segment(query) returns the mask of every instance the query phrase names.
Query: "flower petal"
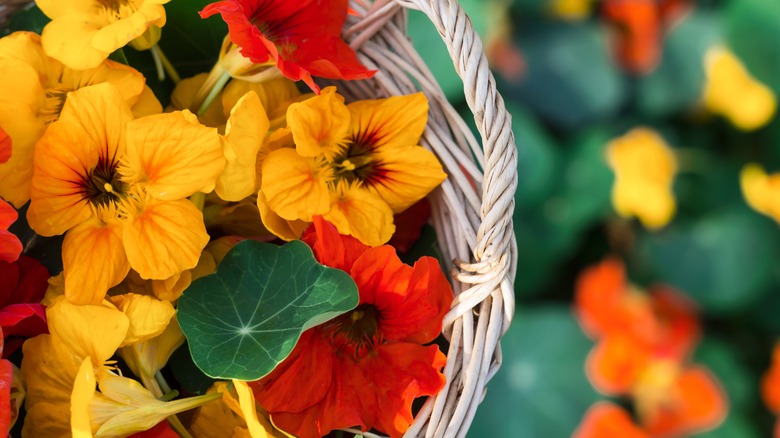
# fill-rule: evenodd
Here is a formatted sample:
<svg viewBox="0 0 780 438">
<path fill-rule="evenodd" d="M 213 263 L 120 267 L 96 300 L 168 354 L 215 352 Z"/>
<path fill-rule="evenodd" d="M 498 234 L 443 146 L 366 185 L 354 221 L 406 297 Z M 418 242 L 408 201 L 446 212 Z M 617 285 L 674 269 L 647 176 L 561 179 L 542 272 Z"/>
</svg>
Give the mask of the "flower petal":
<svg viewBox="0 0 780 438">
<path fill-rule="evenodd" d="M 227 165 L 219 175 L 216 182 L 216 193 L 224 200 L 236 202 L 257 192 L 256 169 L 256 163 L 257 155 L 269 130 L 270 123 L 257 95 L 252 90 L 240 99 L 231 111 L 227 124 L 223 144 L 223 150 Z"/>
<path fill-rule="evenodd" d="M 21 242 L 17 236 L 6 230 L 17 219 L 18 215 L 15 209 L 0 198 L 0 262 L 12 262 L 18 259 L 22 250 L 22 246 Z"/>
<path fill-rule="evenodd" d="M 317 261 L 327 266 L 345 271 L 349 273 L 355 262 L 362 254 L 366 252 L 369 248 L 352 236 L 344 235 L 339 234 L 334 225 L 328 222 L 320 216 L 314 216 L 312 225 L 306 230 L 301 239 L 311 247 Z"/>
<path fill-rule="evenodd" d="M 178 201 L 150 203 L 137 215 L 131 215 L 124 227 L 122 238 L 131 267 L 145 279 L 165 279 L 185 270 L 195 267 L 203 249 L 210 239 L 205 229 L 201 212 L 188 200 Z"/>
<path fill-rule="evenodd" d="M 387 203 L 376 195 L 355 185 L 339 184 L 331 200 L 331 210 L 323 216 L 327 220 L 336 226 L 341 234 L 352 235 L 365 244 L 372 247 L 382 245 L 389 241 L 395 230 L 393 222 L 393 213 Z"/>
<path fill-rule="evenodd" d="M 161 27 L 166 23 L 166 15 L 164 7 L 158 4 L 150 4 L 150 2 L 145 2 L 134 12 L 131 15 L 122 17 L 118 20 L 101 28 L 93 37 L 91 41 L 93 47 L 98 50 L 110 53 L 125 46 L 132 40 L 144 34 L 149 27 L 153 25 Z"/>
<path fill-rule="evenodd" d="M 269 231 L 274 235 L 286 241 L 290 241 L 299 239 L 301 235 L 308 227 L 310 223 L 300 220 L 286 220 L 277 214 L 269 208 L 262 189 L 257 194 L 257 205 L 263 225 Z"/>
<path fill-rule="evenodd" d="M 328 212 L 330 208 L 330 195 L 326 180 L 316 161 L 310 158 L 300 156 L 295 150 L 284 148 L 270 152 L 263 162 L 261 188 L 265 196 L 269 208 L 284 219 L 310 221 L 313 215 L 321 215 Z"/>
<path fill-rule="evenodd" d="M 53 19 L 44 27 L 41 37 L 45 53 L 49 56 L 56 59 L 72 69 L 79 70 L 85 70 L 97 67 L 102 62 L 110 55 L 111 51 L 101 50 L 92 44 L 93 39 L 107 22 L 95 14 L 71 13 Z"/>
<path fill-rule="evenodd" d="M 5 163 L 11 157 L 12 153 L 12 140 L 9 134 L 5 130 L 0 127 L 0 164 Z"/>
<path fill-rule="evenodd" d="M 73 438 L 93 438 L 89 411 L 89 407 L 95 394 L 96 381 L 92 363 L 89 358 L 85 358 L 80 366 L 73 384 L 73 389 L 70 404 L 70 422 Z"/>
<path fill-rule="evenodd" d="M 598 391 L 610 395 L 619 395 L 626 394 L 637 380 L 650 358 L 648 349 L 629 336 L 618 334 L 613 335 L 602 338 L 591 351 L 586 362 L 586 373 L 589 380 Z"/>
<path fill-rule="evenodd" d="M 380 313 L 378 332 L 387 340 L 425 344 L 434 340 L 441 331 L 443 317 L 450 307 L 453 297 L 452 290 L 436 259 L 429 257 L 422 257 L 412 267 L 401 262 L 392 247 L 386 245 L 381 247 L 371 248 L 355 261 L 350 273 L 357 285 L 360 292 L 361 304 L 366 303 L 375 305 Z"/>
<path fill-rule="evenodd" d="M 591 407 L 586 413 L 581 423 L 573 434 L 572 438 L 603 438 L 610 437 L 633 438 L 651 438 L 648 434 L 636 425 L 625 410 L 608 402 L 599 402 Z"/>
<path fill-rule="evenodd" d="M 63 270 L 65 278 L 65 294 L 68 299 L 75 304 L 100 304 L 103 300 L 108 289 L 120 283 L 129 271 L 130 267 L 121 238 L 121 224 L 104 225 L 96 221 L 88 221 L 72 229 L 67 233 L 63 242 Z"/>
<path fill-rule="evenodd" d="M 94 367 L 99 367 L 110 358 L 125 339 L 129 326 L 129 319 L 121 311 L 101 305 L 75 305 L 64 299 L 60 299 L 46 309 L 46 313 L 51 335 L 55 342 L 62 343 L 77 359 L 91 358 Z"/>
<path fill-rule="evenodd" d="M 123 343 L 123 346 L 138 343 L 159 336 L 166 329 L 175 313 L 175 310 L 170 302 L 161 300 L 145 295 L 131 293 L 109 297 L 109 301 L 116 305 L 118 309 L 127 315 L 130 323 L 126 338 Z"/>
<path fill-rule="evenodd" d="M 291 104 L 287 111 L 287 123 L 290 128 L 299 154 L 306 157 L 315 157 L 321 155 L 331 158 L 342 150 L 347 140 L 350 129 L 350 112 L 344 103 L 344 97 L 336 93 L 336 87 L 326 87 L 319 96 L 315 96 L 302 102 Z"/>
<path fill-rule="evenodd" d="M 223 170 L 225 163 L 222 153 L 222 146 L 216 129 L 202 126 L 193 114 L 188 110 L 146 117 L 132 121 L 127 126 L 127 154 L 120 171 L 127 184 L 144 183 L 147 193 L 158 200 L 175 200 L 187 197 L 199 191 L 212 189 L 217 176 Z"/>
</svg>

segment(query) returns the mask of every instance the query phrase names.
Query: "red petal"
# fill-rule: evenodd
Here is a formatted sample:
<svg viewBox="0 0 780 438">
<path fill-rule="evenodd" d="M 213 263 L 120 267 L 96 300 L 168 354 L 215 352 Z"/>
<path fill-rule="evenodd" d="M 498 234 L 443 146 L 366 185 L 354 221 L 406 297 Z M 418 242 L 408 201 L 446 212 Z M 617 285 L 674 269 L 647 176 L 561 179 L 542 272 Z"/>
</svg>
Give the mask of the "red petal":
<svg viewBox="0 0 780 438">
<path fill-rule="evenodd" d="M 0 310 L 0 325 L 5 333 L 6 337 L 15 336 L 30 338 L 41 334 L 48 333 L 48 329 L 45 312 L 45 306 L 38 303 L 24 303 L 11 305 Z"/>
<path fill-rule="evenodd" d="M 396 230 L 388 243 L 397 249 L 399 253 L 404 254 L 408 252 L 419 239 L 421 234 L 422 229 L 427 222 L 430 216 L 430 204 L 426 197 L 403 212 L 394 216 L 394 222 L 396 226 Z"/>
<path fill-rule="evenodd" d="M 452 290 L 436 259 L 429 257 L 423 257 L 412 267 L 402 263 L 391 246 L 386 246 L 368 249 L 355 263 L 350 273 L 358 286 L 362 303 L 374 304 L 380 313 L 379 324 L 379 332 L 384 339 L 392 341 L 400 341 L 424 344 L 433 341 L 441 331 L 442 319 L 449 308 L 453 298 Z"/>
<path fill-rule="evenodd" d="M 662 26 L 655 0 L 606 0 L 602 7 L 606 19 L 614 25 L 615 30 L 613 40 L 617 58 L 625 70 L 633 73 L 644 74 L 653 70 L 657 65 L 661 56 Z"/>
<path fill-rule="evenodd" d="M 0 360 L 0 436 L 7 436 L 12 418 L 12 409 L 11 396 L 13 373 L 13 366 L 8 360 Z"/>
<path fill-rule="evenodd" d="M 150 429 L 145 431 L 130 435 L 128 438 L 178 438 L 181 436 L 173 430 L 170 426 L 167 420 L 164 420 L 159 423 Z"/>
<path fill-rule="evenodd" d="M 715 378 L 704 367 L 694 367 L 686 370 L 679 377 L 670 395 L 672 399 L 643 420 L 648 431 L 655 437 L 668 437 L 685 436 L 709 430 L 719 425 L 725 418 L 728 411 L 728 402 L 725 393 Z"/>
<path fill-rule="evenodd" d="M 662 286 L 655 286 L 651 292 L 651 299 L 658 322 L 658 346 L 656 355 L 679 360 L 685 359 L 692 351 L 700 337 L 700 328 L 697 314 L 696 305 L 691 299 L 670 288 Z"/>
<path fill-rule="evenodd" d="M 419 397 L 436 395 L 445 384 L 445 377 L 440 371 L 446 363 L 446 356 L 434 345 L 425 347 L 420 345 L 399 342 L 387 344 L 378 347 L 375 354 L 368 354 L 358 363 L 372 384 L 377 396 L 377 415 L 374 427 L 394 437 L 401 437 L 413 420 L 412 409 L 412 402 Z"/>
<path fill-rule="evenodd" d="M 363 254 L 369 247 L 359 242 L 358 240 L 351 236 L 340 235 L 335 227 L 320 216 L 314 216 L 312 225 L 304 232 L 301 239 L 311 247 L 316 259 L 321 263 L 327 266 L 350 272 L 355 260 Z"/>
<path fill-rule="evenodd" d="M 649 438 L 649 435 L 635 424 L 627 412 L 623 409 L 611 403 L 605 402 L 601 402 L 592 406 L 587 412 L 580 425 L 571 437 L 574 438 L 611 438 L 615 437 L 626 438 Z"/>
<path fill-rule="evenodd" d="M 37 303 L 42 300 L 48 287 L 48 280 L 51 276 L 47 268 L 42 265 L 38 260 L 27 256 L 21 256 L 17 262 L 20 274 L 20 280 L 16 287 L 13 298 L 5 304 L 32 303 Z"/>
<path fill-rule="evenodd" d="M 0 261 L 11 262 L 15 261 L 19 256 L 22 250 L 22 245 L 18 237 L 8 231 L 8 227 L 16 221 L 18 217 L 16 210 L 9 204 L 0 198 Z"/>
<path fill-rule="evenodd" d="M 4 163 L 10 159 L 12 152 L 12 140 L 10 136 L 6 133 L 7 132 L 0 127 L 0 163 Z"/>
<path fill-rule="evenodd" d="M 611 395 L 620 395 L 628 393 L 632 386 L 636 381 L 650 358 L 650 351 L 635 339 L 629 336 L 615 334 L 602 339 L 589 354 L 586 363 L 586 373 L 593 386 L 601 392 Z"/>
<path fill-rule="evenodd" d="M 268 412 L 299 412 L 320 402 L 330 390 L 334 364 L 334 351 L 323 337 L 322 332 L 319 328 L 314 328 L 303 333 L 298 343 L 290 355 L 273 370 L 270 374 L 256 382 L 250 384 L 257 400 Z"/>
<path fill-rule="evenodd" d="M 763 377 L 761 383 L 761 392 L 763 401 L 769 410 L 776 414 L 780 414 L 780 342 L 774 346 L 771 367 Z"/>
</svg>

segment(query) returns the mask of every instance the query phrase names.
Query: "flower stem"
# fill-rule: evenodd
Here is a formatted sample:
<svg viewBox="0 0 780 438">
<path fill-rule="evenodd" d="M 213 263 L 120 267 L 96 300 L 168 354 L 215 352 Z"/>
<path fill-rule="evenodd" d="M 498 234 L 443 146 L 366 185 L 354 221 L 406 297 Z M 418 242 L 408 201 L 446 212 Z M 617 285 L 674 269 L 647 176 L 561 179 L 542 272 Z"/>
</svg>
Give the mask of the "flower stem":
<svg viewBox="0 0 780 438">
<path fill-rule="evenodd" d="M 160 55 L 158 50 L 154 49 L 158 46 L 154 45 L 156 46 L 152 46 L 151 51 L 157 73 L 158 81 L 163 82 L 165 79 L 165 71 L 164 71 Z"/>
<path fill-rule="evenodd" d="M 190 201 L 194 203 L 196 208 L 202 212 L 204 208 L 205 204 L 205 193 L 201 192 L 197 192 L 189 197 Z"/>
<path fill-rule="evenodd" d="M 204 114 L 207 109 L 222 90 L 231 77 L 229 73 L 222 67 L 220 62 L 218 61 L 211 70 L 206 80 L 201 86 L 197 93 L 193 101 L 190 109 L 200 115 Z"/>
<path fill-rule="evenodd" d="M 172 64 L 158 45 L 157 44 L 151 47 L 152 54 L 155 59 L 155 63 L 159 62 L 165 71 L 174 83 L 174 84 L 178 84 L 181 80 L 180 76 Z"/>
<path fill-rule="evenodd" d="M 192 438 L 192 437 L 178 418 L 175 414 L 174 415 L 167 417 L 167 419 L 171 427 L 175 431 L 183 438 Z M 156 382 L 162 390 L 164 394 L 171 394 L 171 389 L 167 382 L 159 371 L 155 375 Z"/>
</svg>

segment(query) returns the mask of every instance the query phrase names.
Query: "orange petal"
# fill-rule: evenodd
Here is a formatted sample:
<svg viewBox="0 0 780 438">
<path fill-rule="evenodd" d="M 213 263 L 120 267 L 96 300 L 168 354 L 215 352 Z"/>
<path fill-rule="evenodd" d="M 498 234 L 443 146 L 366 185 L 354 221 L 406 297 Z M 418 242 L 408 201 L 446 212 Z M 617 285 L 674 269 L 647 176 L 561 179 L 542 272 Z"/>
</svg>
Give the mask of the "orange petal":
<svg viewBox="0 0 780 438">
<path fill-rule="evenodd" d="M 649 438 L 649 435 L 633 422 L 629 414 L 623 409 L 609 402 L 599 402 L 591 407 L 586 413 L 581 423 L 572 436 L 574 438 Z"/>
<path fill-rule="evenodd" d="M 607 258 L 597 265 L 585 269 L 580 275 L 577 280 L 575 296 L 575 312 L 584 331 L 592 338 L 600 337 L 610 330 L 615 324 L 613 319 L 614 311 L 625 294 L 626 288 L 625 266 L 618 258 Z"/>
<path fill-rule="evenodd" d="M 684 371 L 677 380 L 670 396 L 674 397 L 667 405 L 659 409 L 650 417 L 642 419 L 648 431 L 654 436 L 662 437 L 687 436 L 715 428 L 724 420 L 728 412 L 728 400 L 725 392 L 712 374 L 705 367 L 693 367 Z"/>
<path fill-rule="evenodd" d="M 311 221 L 312 216 L 326 214 L 330 209 L 330 195 L 327 183 L 327 176 L 322 173 L 317 162 L 313 159 L 300 156 L 295 150 L 284 148 L 270 152 L 263 162 L 261 189 L 265 196 L 268 207 L 284 219 L 295 220 Z"/>
<path fill-rule="evenodd" d="M 257 204 L 263 225 L 269 231 L 274 235 L 286 241 L 298 240 L 310 223 L 300 220 L 286 220 L 269 208 L 262 189 L 257 196 Z"/>
<path fill-rule="evenodd" d="M 138 343 L 159 336 L 166 329 L 175 313 L 175 310 L 170 302 L 160 300 L 150 296 L 130 293 L 111 297 L 108 299 L 113 304 L 128 317 L 130 324 L 127 334 L 123 342 L 122 346 Z"/>
<path fill-rule="evenodd" d="M 323 216 L 328 221 L 335 225 L 341 234 L 353 236 L 365 244 L 372 247 L 379 246 L 387 243 L 395 230 L 393 222 L 393 212 L 384 200 L 373 193 L 355 185 L 351 186 L 340 184 L 331 201 L 331 210 Z"/>
<path fill-rule="evenodd" d="M 127 155 L 120 170 L 124 181 L 130 184 L 144 183 L 147 193 L 158 200 L 175 200 L 182 199 L 202 190 L 209 191 L 213 189 L 217 175 L 222 171 L 225 165 L 220 138 L 215 128 L 208 128 L 200 124 L 195 116 L 187 110 L 178 112 L 155 115 L 135 120 L 127 124 Z"/>
<path fill-rule="evenodd" d="M 655 354 L 681 361 L 687 358 L 694 348 L 700 337 L 700 327 L 697 312 L 696 303 L 686 296 L 666 286 L 654 286 L 649 294 L 658 323 L 658 339 L 659 347 Z"/>
<path fill-rule="evenodd" d="M 780 343 L 777 343 L 774 348 L 771 367 L 763 377 L 761 383 L 761 393 L 763 401 L 769 410 L 776 414 L 780 414 Z"/>
<path fill-rule="evenodd" d="M 344 104 L 344 98 L 336 92 L 336 87 L 326 87 L 320 94 L 300 103 L 294 103 L 287 110 L 287 122 L 292 131 L 298 154 L 307 157 L 313 157 L 324 155 L 330 158 L 339 153 L 347 141 L 350 128 L 350 112 Z"/>
<path fill-rule="evenodd" d="M 586 373 L 593 386 L 599 391 L 609 395 L 619 395 L 627 393 L 639 377 L 641 372 L 648 362 L 650 354 L 647 348 L 631 337 L 619 334 L 614 334 L 601 339 L 590 353 L 586 363 Z"/>
<path fill-rule="evenodd" d="M 136 215 L 131 215 L 124 227 L 122 238 L 131 267 L 144 279 L 166 279 L 184 270 L 195 267 L 203 249 L 210 239 L 205 229 L 201 212 L 187 199 L 178 201 L 151 203 L 147 205 Z"/>
<path fill-rule="evenodd" d="M 93 304 L 97 305 L 101 303 L 108 289 L 120 283 L 129 271 L 130 267 L 121 238 L 121 225 L 117 224 L 107 225 L 94 221 L 88 221 L 72 229 L 66 234 L 62 247 L 63 269 L 65 280 L 65 294 L 68 299 L 75 304 Z"/>
<path fill-rule="evenodd" d="M 17 236 L 7 230 L 10 225 L 15 222 L 18 216 L 17 212 L 11 205 L 0 199 L 0 262 L 12 262 L 17 260 L 22 250 L 22 244 Z"/>
</svg>

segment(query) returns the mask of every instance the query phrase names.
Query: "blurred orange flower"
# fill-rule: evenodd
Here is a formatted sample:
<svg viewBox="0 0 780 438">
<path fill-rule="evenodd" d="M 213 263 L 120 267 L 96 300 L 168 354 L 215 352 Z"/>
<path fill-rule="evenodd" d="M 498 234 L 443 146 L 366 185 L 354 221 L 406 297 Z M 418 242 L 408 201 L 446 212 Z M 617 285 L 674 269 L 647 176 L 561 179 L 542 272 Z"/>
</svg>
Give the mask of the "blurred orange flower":
<svg viewBox="0 0 780 438">
<path fill-rule="evenodd" d="M 777 416 L 780 416 L 780 343 L 776 343 L 773 350 L 772 357 L 772 362 L 769 370 L 764 375 L 761 381 L 760 389 L 762 398 L 766 407 Z M 780 437 L 780 421 L 776 421 L 774 437 Z"/>
<path fill-rule="evenodd" d="M 592 406 L 586 413 L 580 425 L 571 437 L 574 438 L 611 438 L 615 437 L 626 438 L 651 438 L 648 434 L 633 422 L 630 415 L 622 408 L 608 402 L 601 402 Z"/>
<path fill-rule="evenodd" d="M 633 400 L 640 422 L 650 437 L 666 437 L 703 431 L 714 427 L 724 419 L 728 409 L 726 396 L 716 380 L 704 367 L 688 365 L 688 359 L 698 341 L 700 330 L 693 303 L 684 296 L 667 287 L 657 286 L 645 293 L 627 282 L 624 266 L 618 259 L 608 259 L 598 265 L 585 270 L 578 281 L 575 299 L 575 311 L 583 329 L 598 342 L 587 359 L 586 372 L 594 387 L 604 393 L 612 395 L 629 395 Z"/>
</svg>

